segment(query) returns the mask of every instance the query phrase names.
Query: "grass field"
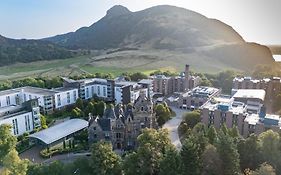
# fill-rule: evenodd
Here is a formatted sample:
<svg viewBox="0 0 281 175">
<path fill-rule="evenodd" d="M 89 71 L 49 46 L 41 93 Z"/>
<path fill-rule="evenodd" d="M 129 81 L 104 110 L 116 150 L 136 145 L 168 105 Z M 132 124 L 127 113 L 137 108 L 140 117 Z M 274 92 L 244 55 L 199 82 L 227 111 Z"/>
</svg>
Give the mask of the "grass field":
<svg viewBox="0 0 281 175">
<path fill-rule="evenodd" d="M 193 71 L 198 72 L 216 73 L 223 70 L 232 68 L 218 61 L 214 61 L 210 58 L 204 55 L 200 55 L 195 53 L 184 53 L 170 51 L 148 50 L 137 50 L 133 51 L 125 51 L 95 56 L 90 55 L 61 60 L 44 61 L 40 61 L 28 63 L 20 63 L 4 67 L 0 67 L 0 81 L 21 79 L 27 77 L 41 77 L 66 76 L 70 76 L 85 73 L 110 73 L 117 76 L 125 72 L 142 72 L 148 74 L 156 70 L 168 70 L 174 72 L 178 72 L 183 71 L 185 64 L 190 64 Z"/>
</svg>

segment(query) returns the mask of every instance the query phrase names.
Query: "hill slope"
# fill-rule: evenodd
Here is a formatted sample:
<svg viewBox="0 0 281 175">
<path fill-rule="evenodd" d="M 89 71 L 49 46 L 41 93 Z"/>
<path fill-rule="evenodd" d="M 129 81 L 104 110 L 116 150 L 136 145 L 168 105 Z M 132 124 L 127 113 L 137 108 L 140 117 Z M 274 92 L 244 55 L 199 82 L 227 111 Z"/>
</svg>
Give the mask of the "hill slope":
<svg viewBox="0 0 281 175">
<path fill-rule="evenodd" d="M 217 20 L 209 19 L 195 12 L 180 8 L 171 6 L 158 6 L 137 12 L 130 12 L 127 8 L 120 6 L 115 6 L 107 11 L 107 15 L 103 18 L 89 27 L 84 27 L 74 32 L 50 38 L 47 38 L 47 40 L 72 48 L 103 49 L 115 48 L 128 46 L 135 47 L 158 48 L 162 48 L 171 49 L 178 48 L 195 47 L 221 43 L 230 42 L 240 43 L 244 42 L 241 36 L 230 27 Z"/>
<path fill-rule="evenodd" d="M 191 66 L 197 68 L 203 63 L 203 67 L 214 66 L 213 63 L 218 62 L 221 64 L 220 70 L 232 68 L 238 70 L 252 70 L 258 64 L 272 64 L 274 61 L 270 51 L 267 47 L 252 43 L 246 43 L 238 33 L 229 26 L 217 20 L 211 19 L 192 11 L 172 6 L 157 6 L 142 11 L 132 12 L 122 6 L 115 6 L 107 11 L 106 16 L 89 27 L 83 27 L 75 32 L 44 39 L 72 49 L 84 48 L 82 49 L 110 49 L 120 51 L 120 59 L 122 59 L 122 50 L 138 50 L 137 55 L 142 51 L 144 57 L 147 52 L 152 50 L 159 51 L 159 55 L 154 57 L 162 58 L 160 50 L 173 51 L 174 57 L 182 58 L 181 63 L 190 61 L 190 59 L 184 60 L 183 55 L 189 56 L 191 54 L 194 61 L 192 60 Z M 118 67 L 127 66 L 120 60 L 123 65 L 115 65 Z M 139 58 L 135 56 L 133 61 L 138 61 Z M 134 51 L 129 53 L 134 56 Z M 169 58 L 172 63 L 174 58 Z"/>
<path fill-rule="evenodd" d="M 36 61 L 41 60 L 62 59 L 68 58 L 73 56 L 75 54 L 74 53 L 60 46 L 58 46 L 52 43 L 47 41 L 33 40 L 17 40 L 6 38 L 0 35 L 0 66 L 4 66 L 18 62 L 23 62 L 21 63 Z"/>
</svg>

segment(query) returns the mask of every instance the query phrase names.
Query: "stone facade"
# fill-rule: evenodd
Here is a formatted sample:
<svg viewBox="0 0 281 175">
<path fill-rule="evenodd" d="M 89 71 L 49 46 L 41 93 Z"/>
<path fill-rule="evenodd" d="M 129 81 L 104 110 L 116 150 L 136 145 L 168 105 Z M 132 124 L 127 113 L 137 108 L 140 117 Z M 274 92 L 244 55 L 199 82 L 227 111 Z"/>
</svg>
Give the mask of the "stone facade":
<svg viewBox="0 0 281 175">
<path fill-rule="evenodd" d="M 89 142 L 91 143 L 96 142 L 102 140 L 107 141 L 112 143 L 114 149 L 129 150 L 135 148 L 137 145 L 137 138 L 141 133 L 142 129 L 147 128 L 157 128 L 157 124 L 155 115 L 153 109 L 153 104 L 150 98 L 146 97 L 146 94 L 141 94 L 138 98 L 133 105 L 128 105 L 125 107 L 119 104 L 114 108 L 106 108 L 103 118 L 97 117 L 90 117 L 89 128 L 88 127 L 89 137 Z"/>
</svg>

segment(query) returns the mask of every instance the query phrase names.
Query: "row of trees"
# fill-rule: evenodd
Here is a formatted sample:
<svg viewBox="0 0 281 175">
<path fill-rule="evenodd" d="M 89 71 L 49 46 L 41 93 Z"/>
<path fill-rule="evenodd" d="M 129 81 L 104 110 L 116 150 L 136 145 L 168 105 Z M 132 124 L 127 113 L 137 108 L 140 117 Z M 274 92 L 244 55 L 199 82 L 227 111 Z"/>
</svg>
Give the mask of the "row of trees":
<svg viewBox="0 0 281 175">
<path fill-rule="evenodd" d="M 90 112 L 93 116 L 98 116 L 102 117 L 104 113 L 105 107 L 106 109 L 106 104 L 102 101 L 98 100 L 84 101 L 80 98 L 79 97 L 76 101 L 75 105 L 71 111 L 71 116 L 74 118 L 83 118 L 87 120 L 88 120 L 88 116 Z"/>
<path fill-rule="evenodd" d="M 138 138 L 138 148 L 134 152 L 128 153 L 121 157 L 113 151 L 111 145 L 105 142 L 100 142 L 93 144 L 91 150 L 92 154 L 90 159 L 80 159 L 70 164 L 63 164 L 55 162 L 47 166 L 35 165 L 29 165 L 28 175 L 45 175 L 50 174 L 54 175 L 67 174 L 78 174 L 89 175 L 93 174 L 106 175 L 182 175 L 180 174 L 189 175 L 238 175 L 242 174 L 251 175 L 272 175 L 279 174 L 278 167 L 274 170 L 275 165 L 271 162 L 265 163 L 256 160 L 257 155 L 251 154 L 257 151 L 256 147 L 250 147 L 254 145 L 247 142 L 252 141 L 252 137 L 243 141 L 243 144 L 240 143 L 239 136 L 232 135 L 230 130 L 223 128 L 217 132 L 212 126 L 209 130 L 201 124 L 197 124 L 190 132 L 189 136 L 183 142 L 181 150 L 176 149 L 171 143 L 168 137 L 168 131 L 164 130 L 144 129 L 142 134 Z M 272 135 L 272 131 L 268 131 L 261 136 L 260 143 L 265 143 Z M 242 163 L 246 166 L 245 170 L 241 171 L 240 166 Z M 248 149 L 251 148 L 254 150 L 248 150 L 240 145 L 245 145 Z M 239 162 L 239 158 L 244 161 Z M 244 151 L 244 156 L 241 151 Z M 267 156 L 273 156 L 271 154 Z M 262 147 L 262 149 L 267 149 Z"/>
<path fill-rule="evenodd" d="M 10 81 L 6 81 L 0 84 L 0 90 L 4 90 L 8 89 L 21 87 L 26 86 L 30 86 L 44 88 L 49 88 L 47 89 L 53 88 L 60 87 L 62 86 L 62 82 L 61 78 L 57 77 L 49 78 L 43 78 L 39 77 L 41 78 L 27 78 L 19 80 Z"/>
</svg>

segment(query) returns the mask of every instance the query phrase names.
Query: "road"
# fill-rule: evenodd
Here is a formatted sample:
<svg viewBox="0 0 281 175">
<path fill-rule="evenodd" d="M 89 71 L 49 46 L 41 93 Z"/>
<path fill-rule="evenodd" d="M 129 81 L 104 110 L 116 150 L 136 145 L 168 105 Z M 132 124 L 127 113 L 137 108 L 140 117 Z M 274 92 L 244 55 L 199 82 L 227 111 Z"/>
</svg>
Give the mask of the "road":
<svg viewBox="0 0 281 175">
<path fill-rule="evenodd" d="M 178 127 L 180 124 L 182 120 L 182 116 L 185 112 L 189 112 L 186 110 L 184 110 L 173 107 L 170 108 L 176 113 L 176 116 L 174 117 L 170 120 L 165 123 L 163 127 L 164 128 L 168 129 L 169 133 L 170 141 L 171 139 L 172 144 L 174 144 L 178 150 L 180 150 L 182 145 L 181 144 L 178 133 Z"/>
</svg>

